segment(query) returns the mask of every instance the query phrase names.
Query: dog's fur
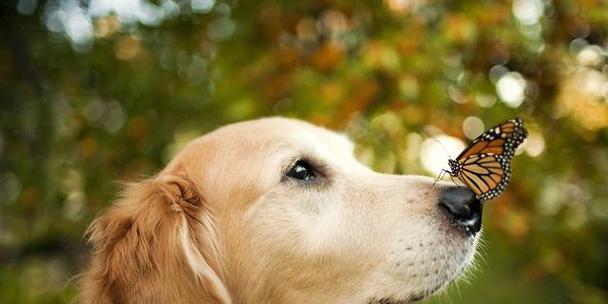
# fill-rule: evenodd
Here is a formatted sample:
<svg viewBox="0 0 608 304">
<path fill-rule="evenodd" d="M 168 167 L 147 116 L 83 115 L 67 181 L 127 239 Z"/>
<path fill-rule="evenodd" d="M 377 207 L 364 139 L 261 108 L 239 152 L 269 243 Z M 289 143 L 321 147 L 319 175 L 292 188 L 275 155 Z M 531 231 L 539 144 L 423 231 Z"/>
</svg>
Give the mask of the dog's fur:
<svg viewBox="0 0 608 304">
<path fill-rule="evenodd" d="M 84 276 L 81 297 L 83 303 L 406 303 L 423 298 L 441 289 L 459 276 L 472 260 L 477 238 L 466 234 L 452 224 L 451 220 L 437 205 L 439 193 L 446 185 L 425 177 L 378 174 L 359 163 L 353 156 L 353 146 L 345 137 L 301 121 L 279 118 L 268 118 L 226 126 L 192 141 L 156 177 L 126 186 L 121 198 L 93 222 L 87 233 L 93 248 L 90 268 Z M 314 166 L 318 176 L 316 180 L 306 183 L 285 176 L 297 159 L 305 160 Z"/>
</svg>

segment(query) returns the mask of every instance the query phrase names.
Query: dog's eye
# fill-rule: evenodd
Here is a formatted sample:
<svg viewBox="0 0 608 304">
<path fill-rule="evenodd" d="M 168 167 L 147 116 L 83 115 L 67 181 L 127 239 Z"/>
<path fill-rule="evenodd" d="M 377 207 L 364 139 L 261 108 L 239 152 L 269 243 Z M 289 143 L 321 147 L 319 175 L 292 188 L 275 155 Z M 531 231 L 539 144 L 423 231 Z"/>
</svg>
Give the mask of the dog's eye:
<svg viewBox="0 0 608 304">
<path fill-rule="evenodd" d="M 287 176 L 298 180 L 305 181 L 311 181 L 317 178 L 314 170 L 310 164 L 305 161 L 301 160 L 298 160 L 289 171 L 288 170 Z"/>
</svg>

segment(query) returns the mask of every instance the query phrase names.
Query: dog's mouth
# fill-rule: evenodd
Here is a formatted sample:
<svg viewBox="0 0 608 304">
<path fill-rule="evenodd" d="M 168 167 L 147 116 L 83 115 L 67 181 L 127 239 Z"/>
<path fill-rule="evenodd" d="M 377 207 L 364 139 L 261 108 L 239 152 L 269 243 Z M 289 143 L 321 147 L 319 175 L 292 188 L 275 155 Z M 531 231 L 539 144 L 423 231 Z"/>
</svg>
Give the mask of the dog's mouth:
<svg viewBox="0 0 608 304">
<path fill-rule="evenodd" d="M 440 221 L 438 237 L 430 241 L 420 242 L 418 248 L 422 254 L 411 256 L 405 255 L 396 262 L 394 269 L 395 273 L 405 278 L 403 288 L 387 293 L 381 293 L 369 298 L 365 303 L 370 304 L 398 304 L 413 303 L 429 297 L 440 292 L 460 277 L 472 263 L 478 238 L 473 234 L 466 232 L 463 228 L 453 221 Z M 412 247 L 405 247 L 406 250 L 410 249 Z"/>
<path fill-rule="evenodd" d="M 416 293 L 406 298 L 402 299 L 396 299 L 392 297 L 387 297 L 378 299 L 374 298 L 369 300 L 366 304 L 404 304 L 413 303 L 421 300 L 424 299 L 433 293 L 433 292 L 429 291 L 426 291 L 422 292 Z"/>
</svg>

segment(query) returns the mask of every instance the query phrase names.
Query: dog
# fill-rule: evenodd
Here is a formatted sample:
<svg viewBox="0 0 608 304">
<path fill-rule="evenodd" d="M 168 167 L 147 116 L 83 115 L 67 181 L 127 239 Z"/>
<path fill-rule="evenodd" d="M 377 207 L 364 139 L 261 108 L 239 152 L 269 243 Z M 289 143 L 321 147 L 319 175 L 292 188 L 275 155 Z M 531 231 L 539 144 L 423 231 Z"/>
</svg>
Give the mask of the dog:
<svg viewBox="0 0 608 304">
<path fill-rule="evenodd" d="M 93 221 L 86 233 L 92 248 L 90 265 L 83 277 L 80 297 L 83 303 L 380 303 L 390 304 L 414 302 L 442 290 L 466 271 L 473 262 L 481 227 L 482 205 L 471 190 L 427 177 L 380 174 L 359 163 L 353 154 L 354 146 L 344 135 L 298 120 L 283 118 L 263 118 L 228 125 L 198 138 L 187 144 L 160 173 L 149 179 L 126 185 L 121 197 Z"/>
</svg>

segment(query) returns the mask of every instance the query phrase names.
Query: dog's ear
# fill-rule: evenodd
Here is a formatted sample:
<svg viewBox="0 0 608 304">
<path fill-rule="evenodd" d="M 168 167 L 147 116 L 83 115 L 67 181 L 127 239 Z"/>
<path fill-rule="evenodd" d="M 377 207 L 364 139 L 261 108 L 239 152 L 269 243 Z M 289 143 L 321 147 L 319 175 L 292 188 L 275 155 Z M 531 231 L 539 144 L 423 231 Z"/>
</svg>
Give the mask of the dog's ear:
<svg viewBox="0 0 608 304">
<path fill-rule="evenodd" d="M 218 243 L 212 215 L 195 184 L 186 177 L 165 175 L 126 186 L 121 198 L 93 222 L 87 231 L 87 236 L 93 248 L 90 269 L 84 276 L 82 295 L 82 301 L 86 303 L 232 303 L 229 294 L 221 279 L 222 256 Z"/>
</svg>

